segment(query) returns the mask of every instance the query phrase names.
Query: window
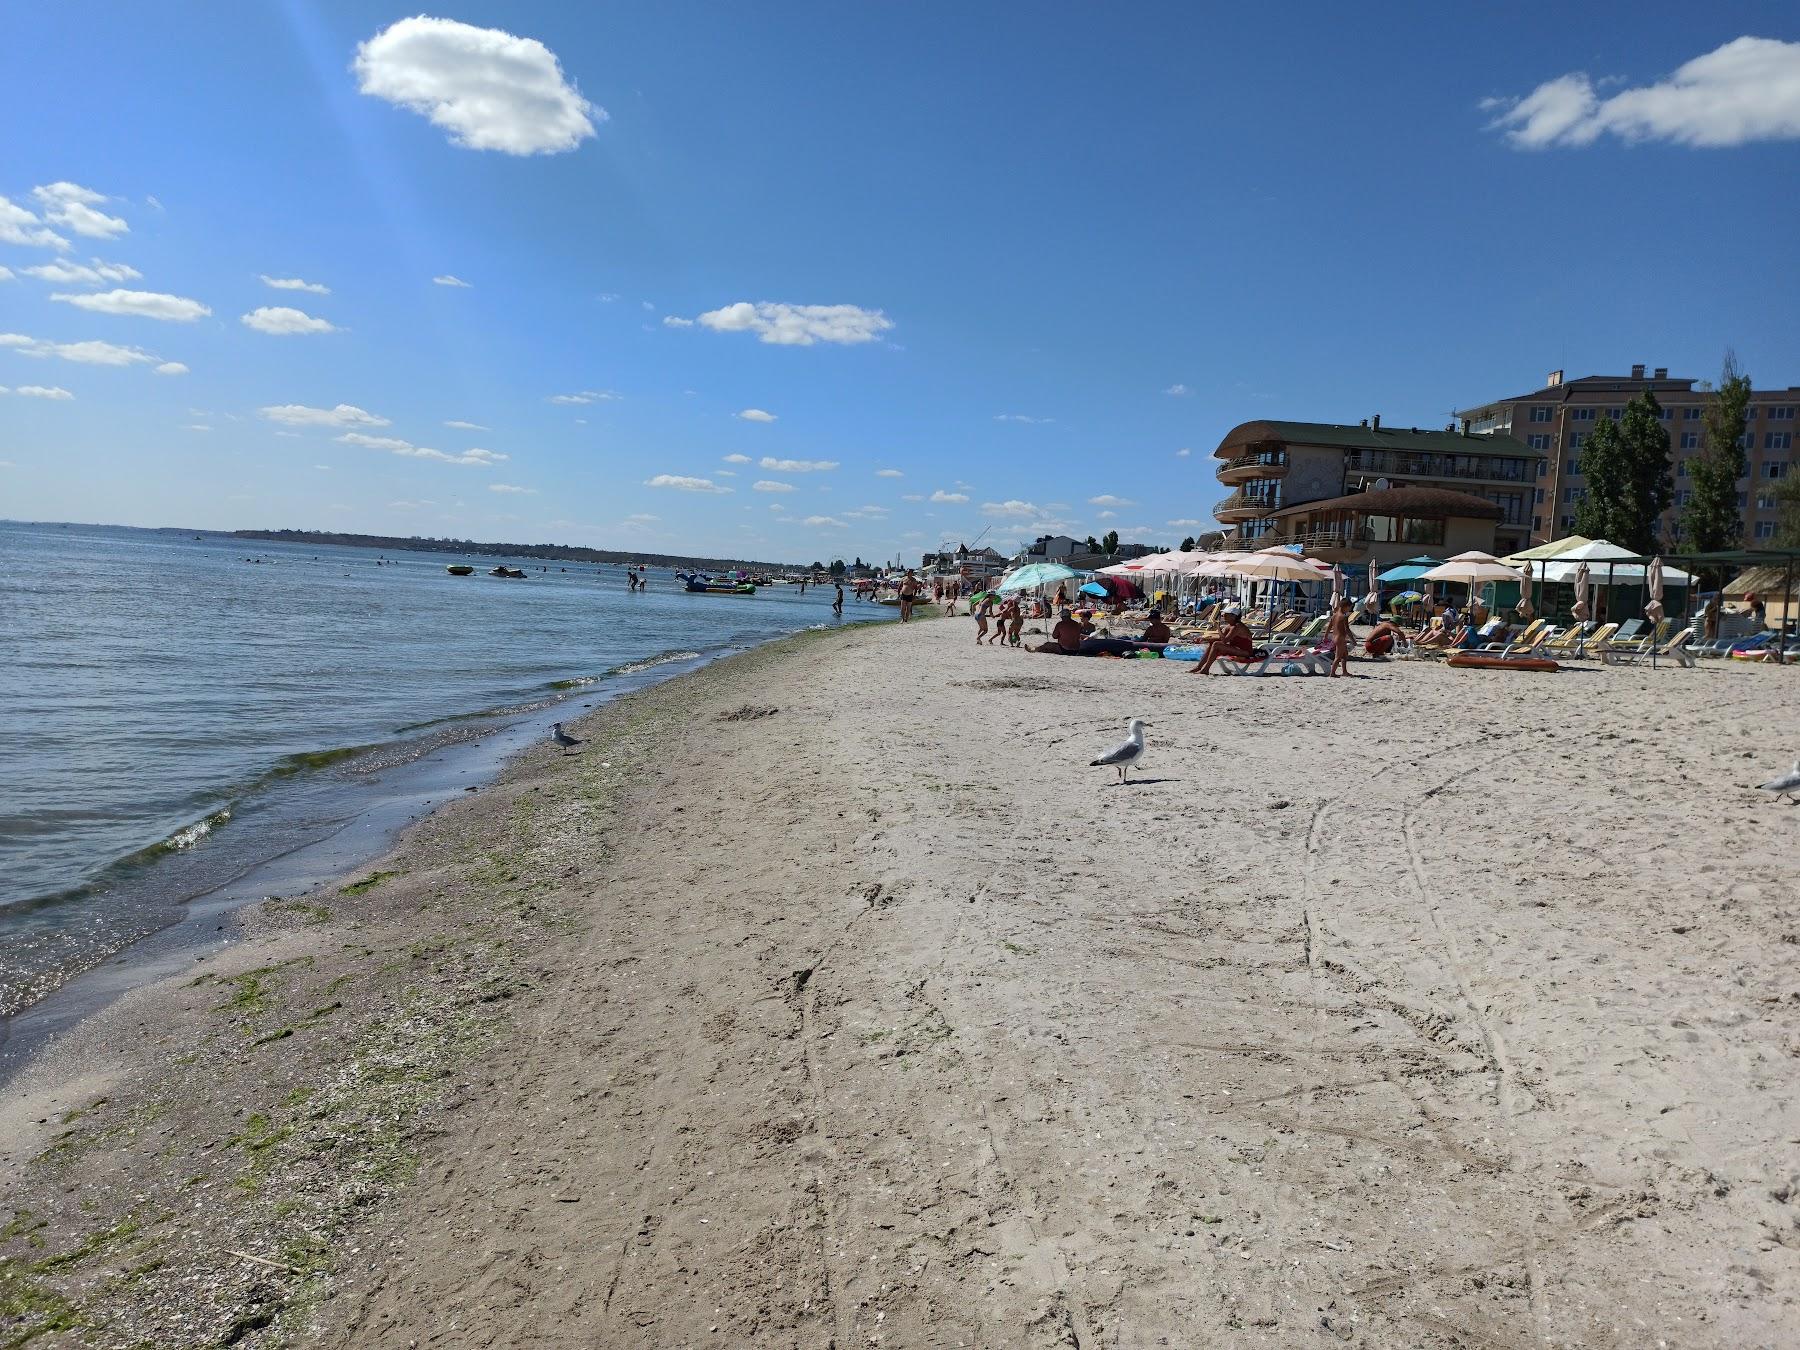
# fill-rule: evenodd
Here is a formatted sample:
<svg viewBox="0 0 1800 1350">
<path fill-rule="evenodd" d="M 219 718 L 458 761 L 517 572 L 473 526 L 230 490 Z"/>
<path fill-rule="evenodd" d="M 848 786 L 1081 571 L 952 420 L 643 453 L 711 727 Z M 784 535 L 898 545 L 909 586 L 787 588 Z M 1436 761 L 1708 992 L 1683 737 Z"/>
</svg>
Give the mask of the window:
<svg viewBox="0 0 1800 1350">
<path fill-rule="evenodd" d="M 1669 407 L 1665 405 L 1659 405 L 1657 413 L 1658 420 L 1667 421 L 1672 420 L 1673 410 Z"/>
<path fill-rule="evenodd" d="M 1572 421 L 1590 421 L 1595 420 L 1596 409 L 1589 407 L 1578 407 L 1571 410 L 1569 416 Z"/>
<path fill-rule="evenodd" d="M 1766 432 L 1764 439 L 1764 449 L 1787 450 L 1792 448 L 1792 432 Z"/>
<path fill-rule="evenodd" d="M 1620 407 L 1612 407 L 1605 410 L 1609 419 L 1615 422 L 1621 421 L 1624 409 Z"/>
<path fill-rule="evenodd" d="M 1559 528 L 1565 531 L 1572 530 L 1575 522 L 1575 517 L 1572 515 L 1564 515 L 1559 518 Z"/>
<path fill-rule="evenodd" d="M 1777 508 L 1779 503 L 1778 497 L 1771 491 L 1757 494 L 1755 501 L 1758 510 L 1773 510 Z"/>
<path fill-rule="evenodd" d="M 1553 420 L 1554 410 L 1552 406 L 1535 405 L 1530 408 L 1529 419 L 1531 423 L 1547 423 Z"/>
<path fill-rule="evenodd" d="M 1768 419 L 1774 421 L 1795 421 L 1796 410 L 1794 406 L 1782 406 L 1765 408 L 1765 414 Z"/>
<path fill-rule="evenodd" d="M 1532 516 L 1531 528 L 1534 533 L 1541 532 L 1542 527 L 1541 523 L 1542 517 L 1538 515 Z"/>
<path fill-rule="evenodd" d="M 1530 434 L 1527 439 L 1529 445 L 1532 449 L 1547 450 L 1551 448 L 1552 436 L 1546 433 Z"/>
<path fill-rule="evenodd" d="M 1737 438 L 1735 442 L 1738 448 L 1748 451 L 1754 448 L 1754 433 L 1747 430 Z"/>
<path fill-rule="evenodd" d="M 1686 478 L 1688 475 L 1688 469 L 1689 461 L 1685 460 L 1679 460 L 1675 466 L 1675 476 L 1678 478 Z"/>
<path fill-rule="evenodd" d="M 1773 538 L 1776 531 L 1776 521 L 1758 521 L 1754 527 L 1754 538 L 1761 540 Z"/>
<path fill-rule="evenodd" d="M 1544 503 L 1546 496 L 1545 489 L 1538 487 L 1535 491 L 1534 503 L 1539 504 Z"/>
<path fill-rule="evenodd" d="M 1788 472 L 1789 464 L 1787 460 L 1769 460 L 1764 463 L 1762 476 L 1766 479 L 1774 481 L 1784 478 Z"/>
<path fill-rule="evenodd" d="M 1701 435 L 1696 432 L 1684 432 L 1680 434 L 1679 449 L 1696 449 L 1700 448 Z"/>
<path fill-rule="evenodd" d="M 1585 438 L 1582 433 L 1569 433 L 1567 440 L 1567 445 L 1570 450 L 1575 450 L 1579 449 Z"/>
<path fill-rule="evenodd" d="M 1702 420 L 1705 410 L 1699 406 L 1687 406 L 1682 409 L 1683 421 L 1695 421 Z"/>
<path fill-rule="evenodd" d="M 1538 467 L 1537 476 L 1541 478 L 1548 476 L 1549 461 L 1547 459 L 1539 462 Z"/>
<path fill-rule="evenodd" d="M 1572 504 L 1585 499 L 1586 493 L 1584 488 L 1571 486 L 1564 489 L 1562 499 L 1565 504 Z"/>
<path fill-rule="evenodd" d="M 1581 473 L 1581 462 L 1578 456 L 1568 456 L 1565 461 L 1565 472 L 1570 475 L 1577 475 Z"/>
<path fill-rule="evenodd" d="M 1743 492 L 1736 493 L 1736 506 L 1741 513 L 1747 506 L 1747 494 Z"/>
<path fill-rule="evenodd" d="M 1692 494 L 1691 490 L 1683 489 L 1675 492 L 1675 505 L 1682 507 L 1688 506 L 1692 499 Z"/>
</svg>

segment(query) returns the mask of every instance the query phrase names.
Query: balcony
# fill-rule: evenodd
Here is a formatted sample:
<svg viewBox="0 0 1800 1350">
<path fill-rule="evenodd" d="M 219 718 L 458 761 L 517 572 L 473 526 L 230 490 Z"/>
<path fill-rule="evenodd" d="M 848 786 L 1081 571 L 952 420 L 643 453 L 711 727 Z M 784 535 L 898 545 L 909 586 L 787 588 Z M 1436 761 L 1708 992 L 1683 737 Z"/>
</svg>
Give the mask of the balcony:
<svg viewBox="0 0 1800 1350">
<path fill-rule="evenodd" d="M 1259 519 L 1281 508 L 1279 493 L 1251 494 L 1239 491 L 1216 504 L 1213 513 L 1216 519 L 1224 523 Z"/>
<path fill-rule="evenodd" d="M 1351 450 L 1345 456 L 1345 475 L 1482 481 L 1523 483 L 1536 481 L 1539 457 L 1509 456 L 1486 453 L 1448 454 L 1386 450 Z"/>
<path fill-rule="evenodd" d="M 1251 453 L 1233 459 L 1221 465 L 1217 470 L 1217 478 L 1223 484 L 1234 485 L 1256 480 L 1279 479 L 1286 476 L 1289 466 L 1286 450 L 1275 450 Z"/>
</svg>

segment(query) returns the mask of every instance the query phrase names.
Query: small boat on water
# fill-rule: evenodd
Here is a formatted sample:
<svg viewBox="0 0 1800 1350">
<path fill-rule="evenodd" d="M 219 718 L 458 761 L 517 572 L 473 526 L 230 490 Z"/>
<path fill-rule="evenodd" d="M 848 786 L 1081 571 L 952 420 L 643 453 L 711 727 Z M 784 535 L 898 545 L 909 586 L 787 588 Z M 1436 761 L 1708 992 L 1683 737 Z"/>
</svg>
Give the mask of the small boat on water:
<svg viewBox="0 0 1800 1350">
<path fill-rule="evenodd" d="M 695 576 L 687 581 L 684 588 L 687 593 L 737 595 L 753 595 L 757 589 L 754 583 L 726 581 L 715 582 Z"/>
<path fill-rule="evenodd" d="M 509 568 L 501 564 L 490 571 L 489 575 L 509 579 L 525 579 L 527 574 L 521 569 Z"/>
<path fill-rule="evenodd" d="M 446 571 L 453 576 L 467 576 L 472 575 L 475 569 L 472 565 L 460 564 L 454 564 L 446 566 Z"/>
</svg>

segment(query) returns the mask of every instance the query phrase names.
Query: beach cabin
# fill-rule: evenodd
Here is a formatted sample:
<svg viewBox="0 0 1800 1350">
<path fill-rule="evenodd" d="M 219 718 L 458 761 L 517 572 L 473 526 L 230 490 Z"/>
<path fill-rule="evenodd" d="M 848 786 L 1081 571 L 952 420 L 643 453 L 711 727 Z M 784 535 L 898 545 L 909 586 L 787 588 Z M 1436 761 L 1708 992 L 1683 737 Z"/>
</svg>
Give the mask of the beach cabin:
<svg viewBox="0 0 1800 1350">
<path fill-rule="evenodd" d="M 1400 562 L 1424 554 L 1447 557 L 1471 550 L 1494 551 L 1497 529 L 1505 513 L 1500 506 L 1480 496 L 1443 488 L 1405 486 L 1376 489 L 1282 509 L 1273 514 L 1268 532 L 1258 541 L 1263 548 L 1276 544 L 1299 545 L 1308 556 L 1329 563 L 1356 564 Z"/>
</svg>

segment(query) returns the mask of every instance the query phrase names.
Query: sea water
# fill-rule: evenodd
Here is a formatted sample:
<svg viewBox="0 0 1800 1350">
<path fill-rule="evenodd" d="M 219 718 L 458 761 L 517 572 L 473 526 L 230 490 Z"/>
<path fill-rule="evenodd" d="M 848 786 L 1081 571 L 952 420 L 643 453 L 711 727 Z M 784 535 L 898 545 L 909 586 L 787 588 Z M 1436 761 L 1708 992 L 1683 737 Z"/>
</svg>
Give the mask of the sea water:
<svg viewBox="0 0 1800 1350">
<path fill-rule="evenodd" d="M 647 592 L 630 593 L 622 567 L 258 541 L 187 531 L 0 523 L 0 1018 L 17 1011 L 67 979 L 180 920 L 192 907 L 262 867 L 345 832 L 409 774 L 436 773 L 429 790 L 447 795 L 494 766 L 473 745 L 523 743 L 607 696 L 778 636 L 831 622 L 831 588 L 766 587 L 749 597 L 688 595 L 667 569 L 654 569 Z M 888 617 L 892 611 L 850 600 L 846 620 Z M 527 571 L 525 581 L 487 576 L 499 561 Z M 475 576 L 451 577 L 446 563 L 474 563 Z"/>
</svg>

